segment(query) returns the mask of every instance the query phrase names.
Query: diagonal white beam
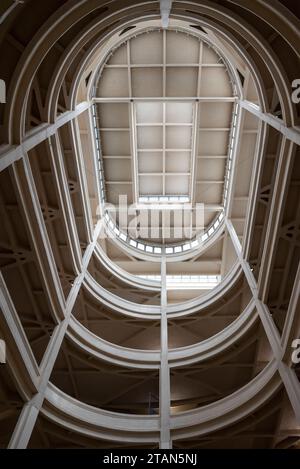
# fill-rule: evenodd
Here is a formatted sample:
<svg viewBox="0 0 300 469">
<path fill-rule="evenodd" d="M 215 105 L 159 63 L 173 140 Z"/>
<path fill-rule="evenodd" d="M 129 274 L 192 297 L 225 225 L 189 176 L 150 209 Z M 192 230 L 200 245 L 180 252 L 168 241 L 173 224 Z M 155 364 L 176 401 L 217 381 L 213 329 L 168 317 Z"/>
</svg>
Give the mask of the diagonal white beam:
<svg viewBox="0 0 300 469">
<path fill-rule="evenodd" d="M 2 171 L 15 162 L 21 159 L 23 155 L 51 136 L 55 134 L 58 129 L 70 121 L 74 120 L 79 115 L 89 109 L 92 104 L 91 102 L 83 102 L 78 105 L 74 111 L 69 111 L 58 117 L 55 123 L 51 124 L 42 124 L 25 136 L 24 141 L 20 145 L 10 146 L 1 152 L 0 150 L 0 171 Z"/>
<path fill-rule="evenodd" d="M 267 305 L 260 300 L 258 293 L 258 287 L 254 276 L 248 262 L 244 259 L 240 242 L 233 226 L 230 220 L 226 219 L 226 225 L 236 252 L 248 283 L 258 312 L 260 317 L 266 334 L 272 349 L 272 351 L 277 363 L 277 368 L 280 375 L 296 417 L 297 421 L 300 422 L 300 386 L 295 372 L 283 361 L 284 357 L 284 349 L 282 346 L 280 336 Z"/>
<path fill-rule="evenodd" d="M 0 324 L 3 318 L 5 325 L 9 331 L 14 343 L 8 343 L 8 351 L 12 345 L 12 347 L 16 347 L 19 357 L 22 357 L 21 364 L 25 368 L 28 378 L 35 389 L 37 389 L 39 374 L 39 370 L 28 340 L 19 317 L 12 300 L 1 272 L 0 273 L 0 309 L 1 313 L 0 318 Z M 15 360 L 17 357 L 13 357 Z"/>
<path fill-rule="evenodd" d="M 239 100 L 238 102 L 240 106 L 248 111 L 280 132 L 286 139 L 290 140 L 300 146 L 300 128 L 292 127 L 287 127 L 282 120 L 276 117 L 271 114 L 262 112 L 259 106 L 249 101 L 245 100 Z"/>
<path fill-rule="evenodd" d="M 20 164 L 12 166 L 12 173 L 14 182 L 18 196 L 22 202 L 22 206 L 38 263 L 41 270 L 43 280 L 49 301 L 52 307 L 53 312 L 57 318 L 61 317 L 62 312 L 65 306 L 65 299 L 61 285 L 50 240 L 48 234 L 44 218 L 41 209 L 38 195 L 29 159 L 27 154 L 25 154 Z"/>
<path fill-rule="evenodd" d="M 260 187 L 266 155 L 267 154 L 269 130 L 268 126 L 265 122 L 261 121 L 259 128 L 257 144 L 255 150 L 254 163 L 249 192 L 249 200 L 246 217 L 244 232 L 245 234 L 243 244 L 243 250 L 244 258 L 248 259 L 250 254 L 251 244 L 253 237 L 255 221 L 255 217 L 257 212 L 257 200 L 259 196 Z"/>
<path fill-rule="evenodd" d="M 258 289 L 256 281 L 250 266 L 248 262 L 244 259 L 240 242 L 233 225 L 231 221 L 226 218 L 226 225 L 233 244 L 235 250 L 248 283 L 255 302 L 255 304 L 262 322 L 266 331 L 267 336 L 271 345 L 275 357 L 279 360 L 282 358 L 282 353 L 280 343 L 280 337 L 277 329 L 273 321 L 270 313 L 267 307 L 258 297 Z"/>
<path fill-rule="evenodd" d="M 259 295 L 262 301 L 266 301 L 268 294 L 269 286 L 271 279 L 271 273 L 274 260 L 274 256 L 271 255 L 275 250 L 278 240 L 278 236 L 280 228 L 287 195 L 287 190 L 284 189 L 288 186 L 295 154 L 295 145 L 290 141 L 283 137 L 281 145 L 278 165 L 276 169 L 276 175 L 268 220 L 267 228 L 262 257 L 258 283 L 259 291 Z"/>
<path fill-rule="evenodd" d="M 50 377 L 68 327 L 70 320 L 72 311 L 80 289 L 92 255 L 94 251 L 101 228 L 103 222 L 99 221 L 95 229 L 93 240 L 88 247 L 83 258 L 81 272 L 75 280 L 68 297 L 64 314 L 65 318 L 54 331 L 44 356 L 40 367 L 41 371 L 41 377 L 39 385 L 38 392 L 23 408 L 9 444 L 9 449 L 25 449 L 28 444 L 40 410 L 42 406 Z"/>
<path fill-rule="evenodd" d="M 49 146 L 47 146 L 47 150 L 49 153 L 52 163 L 53 173 L 57 189 L 57 193 L 60 201 L 62 217 L 70 245 L 72 255 L 74 264 L 75 265 L 80 268 L 82 255 L 81 254 L 80 243 L 71 199 L 70 192 L 68 189 L 68 182 L 64 162 L 64 158 L 60 140 L 57 134 L 49 140 Z"/>
</svg>

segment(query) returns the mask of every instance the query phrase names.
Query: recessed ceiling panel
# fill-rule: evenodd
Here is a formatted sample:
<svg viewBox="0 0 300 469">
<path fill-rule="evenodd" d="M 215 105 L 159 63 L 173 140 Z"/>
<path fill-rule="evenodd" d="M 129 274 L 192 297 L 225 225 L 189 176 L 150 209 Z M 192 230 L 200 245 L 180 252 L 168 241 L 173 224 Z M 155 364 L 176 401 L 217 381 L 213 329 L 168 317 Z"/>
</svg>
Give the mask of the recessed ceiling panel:
<svg viewBox="0 0 300 469">
<path fill-rule="evenodd" d="M 109 187 L 106 193 L 108 198 L 119 194 L 122 188 L 137 203 L 169 204 L 198 203 L 210 204 L 214 207 L 223 203 L 224 185 L 233 117 L 234 101 L 232 82 L 225 63 L 218 53 L 201 38 L 171 29 L 149 31 L 128 39 L 114 51 L 103 67 L 97 88 L 98 114 L 95 118 L 100 131 L 101 152 L 106 163 L 104 169 L 106 183 Z M 208 208 L 211 218 L 218 216 L 220 211 Z M 123 164 L 119 157 L 127 159 Z"/>
</svg>

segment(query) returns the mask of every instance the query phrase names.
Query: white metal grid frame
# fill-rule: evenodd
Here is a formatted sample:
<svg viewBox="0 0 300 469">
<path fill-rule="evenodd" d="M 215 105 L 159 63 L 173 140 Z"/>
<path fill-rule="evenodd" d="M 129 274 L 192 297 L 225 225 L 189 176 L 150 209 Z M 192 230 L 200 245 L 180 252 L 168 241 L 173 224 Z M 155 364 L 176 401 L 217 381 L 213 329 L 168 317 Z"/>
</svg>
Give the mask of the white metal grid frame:
<svg viewBox="0 0 300 469">
<path fill-rule="evenodd" d="M 226 208 L 228 200 L 228 188 L 231 176 L 232 168 L 232 163 L 234 155 L 234 145 L 237 134 L 238 119 L 239 113 L 239 108 L 235 106 L 232 119 L 232 129 L 228 149 L 228 162 L 226 171 L 225 184 L 223 198 L 223 209 L 209 227 L 198 237 L 187 242 L 165 246 L 151 244 L 133 239 L 119 227 L 110 215 L 108 210 L 105 211 L 105 226 L 109 236 L 113 238 L 117 237 L 120 241 L 129 245 L 130 247 L 151 255 L 159 256 L 163 253 L 168 256 L 176 255 L 190 251 L 194 251 L 203 245 L 215 235 L 222 232 L 224 225 L 224 212 Z M 106 201 L 105 192 L 105 179 L 101 149 L 100 133 L 98 127 L 97 112 L 95 104 L 93 107 L 93 116 L 94 134 L 96 142 L 97 159 L 98 163 L 101 192 L 100 197 L 104 208 Z M 168 203 L 175 203 L 179 202 L 184 203 L 188 200 L 186 196 L 142 196 L 140 202 L 145 203 L 149 203 L 158 202 L 159 197 L 161 203 L 165 202 L 166 197 L 168 198 Z"/>
<path fill-rule="evenodd" d="M 95 96 L 105 68 L 122 70 L 127 71 L 129 89 L 128 98 L 94 98 L 93 117 L 100 174 L 101 198 L 105 202 L 105 187 L 103 157 L 101 149 L 101 135 L 100 122 L 97 113 L 97 106 L 98 102 L 119 102 L 128 103 L 129 111 L 129 128 L 117 129 L 124 131 L 131 131 L 131 139 L 133 186 L 134 199 L 138 204 L 143 203 L 151 209 L 151 204 L 155 204 L 156 208 L 165 205 L 173 206 L 177 204 L 181 205 L 195 200 L 195 172 L 198 146 L 199 112 L 199 96 L 178 99 L 167 96 L 167 69 L 180 64 L 167 63 L 167 41 L 166 31 L 162 32 L 162 43 L 161 64 L 150 65 L 153 67 L 163 67 L 162 98 L 145 98 L 133 96 L 132 84 L 134 71 L 139 71 L 148 64 L 131 65 L 131 56 L 132 52 L 128 41 L 133 37 L 140 37 L 146 32 L 142 31 L 126 39 L 126 61 L 127 65 L 107 64 L 111 56 L 111 51 L 104 59 L 94 82 L 96 85 L 91 88 L 94 97 Z M 238 122 L 238 107 L 234 104 L 229 140 L 223 192 L 223 213 L 219 213 L 204 232 L 192 239 L 184 242 L 160 245 L 142 240 L 133 239 L 118 226 L 107 211 L 105 219 L 108 233 L 134 249 L 152 255 L 160 255 L 164 253 L 168 256 L 196 250 L 218 233 L 222 233 L 224 215 L 229 195 L 229 185 L 234 154 L 234 144 L 237 132 Z M 179 150 L 181 155 L 185 155 L 187 172 L 167 173 L 167 154 Z M 189 148 L 180 149 L 168 148 L 168 137 L 167 133 L 170 128 L 190 133 L 187 139 Z M 141 168 L 142 159 L 147 153 L 153 155 L 157 153 L 162 155 L 162 165 L 160 173 L 142 173 Z M 187 184 L 188 190 L 183 194 L 168 194 L 166 180 L 177 176 L 189 179 Z M 233 77 L 230 66 L 219 50 L 214 47 L 212 49 L 219 58 L 218 63 L 213 65 L 224 67 L 228 74 L 234 95 L 239 94 L 239 85 Z M 150 128 L 159 130 L 160 135 L 159 139 L 160 143 L 159 148 L 140 147 L 144 142 L 141 133 L 148 132 Z M 203 44 L 207 44 L 211 47 L 202 37 L 196 34 L 190 35 L 200 40 L 200 50 L 197 64 L 188 64 L 198 69 L 197 88 L 196 94 L 200 95 L 203 52 Z M 154 181 L 161 180 L 156 194 L 148 194 L 140 191 L 140 181 L 144 179 L 150 181 L 150 175 L 152 188 Z M 174 108 L 179 107 L 190 107 L 181 113 L 178 121 Z M 145 111 L 145 107 L 152 107 L 152 117 L 154 110 L 155 120 Z M 145 33 L 159 31 L 159 29 L 154 29 Z M 115 50 L 123 45 L 122 40 Z M 167 112 L 173 107 L 173 113 Z M 189 119 L 183 119 L 184 114 Z"/>
</svg>

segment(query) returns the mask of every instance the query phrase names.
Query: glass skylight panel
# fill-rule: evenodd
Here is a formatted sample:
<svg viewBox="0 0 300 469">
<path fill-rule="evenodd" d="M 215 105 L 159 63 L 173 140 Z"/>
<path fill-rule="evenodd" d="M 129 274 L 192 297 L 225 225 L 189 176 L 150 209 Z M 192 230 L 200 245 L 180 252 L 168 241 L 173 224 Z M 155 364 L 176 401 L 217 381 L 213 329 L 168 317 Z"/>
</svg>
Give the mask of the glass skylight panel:
<svg viewBox="0 0 300 469">
<path fill-rule="evenodd" d="M 166 286 L 169 290 L 173 289 L 184 290 L 192 289 L 205 290 L 210 290 L 216 287 L 220 283 L 221 279 L 221 275 L 178 275 L 166 275 Z M 146 274 L 144 275 L 139 275 L 139 277 L 144 279 L 152 281 L 157 281 L 161 282 L 161 276 L 154 274 Z"/>
<path fill-rule="evenodd" d="M 190 201 L 189 197 L 187 196 L 168 196 L 161 195 L 157 196 L 140 196 L 139 199 L 139 203 L 150 203 L 148 204 L 155 203 L 189 203 Z"/>
<path fill-rule="evenodd" d="M 190 201 L 190 177 L 192 142 L 192 131 L 194 115 L 193 108 L 195 103 L 189 102 L 166 102 L 162 100 L 157 102 L 147 102 L 139 101 L 134 104 L 135 111 L 132 125 L 136 133 L 136 145 L 135 152 L 137 161 L 136 184 L 139 189 L 138 199 L 139 203 L 184 203 Z M 188 168 L 185 173 L 178 164 L 174 166 L 172 158 L 175 151 L 180 151 L 180 160 L 184 167 Z M 151 166 L 147 162 L 147 157 L 151 158 Z"/>
<path fill-rule="evenodd" d="M 129 243 L 130 245 L 136 248 L 137 246 L 137 242 L 131 239 Z"/>
</svg>

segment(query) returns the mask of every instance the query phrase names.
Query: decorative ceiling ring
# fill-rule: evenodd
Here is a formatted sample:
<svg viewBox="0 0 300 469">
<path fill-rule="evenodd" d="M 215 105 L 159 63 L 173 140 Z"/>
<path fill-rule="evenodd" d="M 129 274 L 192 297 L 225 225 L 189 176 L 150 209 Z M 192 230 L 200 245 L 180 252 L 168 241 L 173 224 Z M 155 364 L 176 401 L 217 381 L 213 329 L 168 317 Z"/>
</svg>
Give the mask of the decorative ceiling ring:
<svg viewBox="0 0 300 469">
<path fill-rule="evenodd" d="M 149 244 L 144 242 L 140 243 L 137 242 L 128 238 L 128 241 L 114 235 L 112 229 L 109 224 L 113 220 L 109 220 L 107 224 L 105 224 L 105 228 L 108 238 L 110 239 L 119 247 L 140 260 L 155 262 L 160 262 L 162 253 L 166 255 L 167 262 L 176 262 L 189 260 L 202 254 L 220 240 L 220 236 L 224 233 L 225 226 L 223 220 L 214 232 L 207 240 L 205 243 L 199 242 L 197 238 L 193 239 L 190 243 L 188 242 L 178 245 L 180 248 L 180 252 L 176 252 L 177 245 L 167 246 L 165 249 L 160 246 Z M 144 247 L 143 250 L 130 244 L 130 241 L 134 241 L 137 245 L 140 244 Z M 186 251 L 183 250 L 183 246 L 187 244 L 191 244 L 191 247 Z M 153 248 L 154 252 L 148 252 L 146 248 Z M 166 249 L 171 249 L 175 252 L 166 252 Z M 156 253 L 155 249 L 160 249 Z"/>
<path fill-rule="evenodd" d="M 91 274 L 87 273 L 83 283 L 83 287 L 91 297 L 101 304 L 118 313 L 125 316 L 148 320 L 159 320 L 161 316 L 160 306 L 140 304 L 124 299 L 112 293 L 101 286 L 94 278 Z M 181 318 L 196 313 L 203 313 L 205 309 L 210 308 L 218 301 L 222 300 L 238 283 L 243 276 L 240 266 L 236 264 L 233 269 L 229 272 L 217 287 L 197 298 L 183 302 L 167 306 L 167 315 L 169 319 Z"/>
<path fill-rule="evenodd" d="M 171 247 L 167 247 L 164 251 L 168 258 L 172 256 L 174 261 L 180 251 L 184 255 L 179 257 L 189 257 L 194 256 L 200 246 L 205 242 L 207 247 L 207 240 L 212 237 L 216 237 L 217 234 L 221 235 L 224 222 L 224 213 L 220 212 L 210 224 L 204 233 L 194 239 L 190 239 L 182 244 Z M 234 95 L 238 94 L 237 98 L 242 96 L 242 91 L 239 77 L 235 68 L 225 56 L 223 52 L 203 35 L 192 32 L 186 28 L 184 32 L 191 36 L 195 37 L 208 47 L 212 47 L 226 68 L 230 78 L 230 82 L 234 83 L 235 90 L 233 92 Z M 111 233 L 113 237 L 116 232 L 121 241 L 125 241 L 128 245 L 134 248 L 141 248 L 144 252 L 153 254 L 153 258 L 161 256 L 162 248 L 153 246 L 144 242 L 140 243 L 133 240 L 120 232 L 119 227 L 114 225 L 112 219 L 106 214 L 108 227 L 112 227 Z M 239 132 L 239 127 L 240 117 L 235 105 L 233 111 L 231 133 L 229 143 L 228 157 L 230 162 L 233 157 L 235 143 Z M 99 71 L 94 79 L 97 83 L 102 80 L 98 78 L 101 74 L 102 69 L 111 54 L 110 47 L 104 50 L 108 52 L 106 57 L 105 54 L 102 62 L 99 58 Z M 120 40 L 116 43 L 114 49 L 116 49 L 127 41 L 133 36 Z M 144 29 L 136 31 L 134 37 L 148 31 L 149 27 Z M 227 197 L 227 190 L 224 190 L 224 204 L 226 207 Z M 173 29 L 181 32 L 181 28 L 177 26 Z M 101 156 L 101 151 L 97 144 L 97 151 L 100 152 L 99 159 Z M 151 31 L 155 31 L 157 27 L 152 26 Z M 229 177 L 226 172 L 224 177 L 228 178 Z M 101 179 L 100 185 L 105 184 Z M 91 86 L 95 86 L 91 79 Z M 138 250 L 134 249 L 138 257 Z M 99 131 L 95 126 L 95 132 Z M 187 251 L 192 253 L 187 255 Z M 94 115 L 94 120 L 96 119 L 96 115 Z"/>
<path fill-rule="evenodd" d="M 255 309 L 255 305 L 252 299 L 240 315 L 231 323 L 225 328 L 206 339 L 200 342 L 188 346 L 170 349 L 169 354 L 170 367 L 188 366 L 208 360 L 212 360 L 222 354 L 224 355 L 224 359 L 228 360 L 227 352 L 240 340 L 246 335 L 257 322 L 258 318 L 258 314 Z M 68 339 L 80 350 L 97 360 L 102 360 L 113 364 L 131 368 L 146 369 L 158 369 L 160 365 L 160 350 L 139 349 L 123 347 L 103 339 L 92 332 L 78 320 L 72 316 L 67 335 Z M 235 349 L 233 353 L 240 353 L 240 349 Z"/>
</svg>

